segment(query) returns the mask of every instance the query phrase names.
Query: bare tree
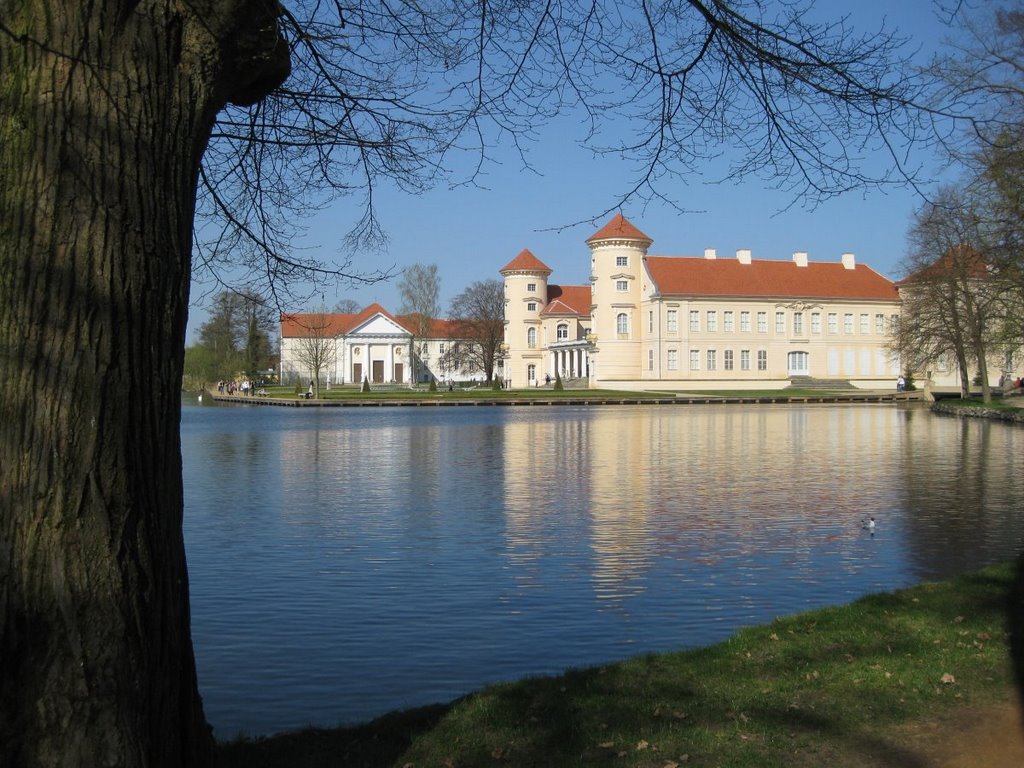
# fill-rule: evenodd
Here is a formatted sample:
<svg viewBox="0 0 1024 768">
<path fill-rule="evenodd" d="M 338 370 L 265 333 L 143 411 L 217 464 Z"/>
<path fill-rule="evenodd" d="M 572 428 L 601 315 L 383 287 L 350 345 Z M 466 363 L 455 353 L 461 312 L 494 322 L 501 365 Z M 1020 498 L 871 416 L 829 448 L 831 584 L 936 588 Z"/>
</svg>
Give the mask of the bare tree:
<svg viewBox="0 0 1024 768">
<path fill-rule="evenodd" d="M 319 399 L 320 391 L 321 373 L 335 364 L 337 352 L 337 335 L 331 315 L 323 307 L 311 313 L 296 315 L 291 317 L 301 329 L 304 335 L 292 337 L 292 357 L 310 373 L 314 397 Z"/>
<path fill-rule="evenodd" d="M 504 287 L 502 281 L 494 279 L 475 282 L 453 299 L 449 315 L 451 336 L 464 342 L 458 347 L 461 367 L 484 372 L 487 381 L 493 380 L 496 357 L 504 335 Z M 450 354 L 455 354 L 455 344 Z"/>
<path fill-rule="evenodd" d="M 425 336 L 430 327 L 430 321 L 438 317 L 440 313 L 439 297 L 440 293 L 440 278 L 437 264 L 424 264 L 416 263 L 405 269 L 398 285 L 401 299 L 400 314 L 418 317 L 423 324 L 418 330 L 418 336 Z"/>
<path fill-rule="evenodd" d="M 1006 283 L 985 253 L 986 240 L 982 219 L 968 197 L 951 188 L 946 188 L 918 214 L 911 233 L 911 251 L 905 265 L 908 276 L 899 284 L 903 310 L 894 344 L 909 364 L 921 366 L 950 356 L 958 365 L 962 397 L 969 397 L 971 364 L 977 369 L 985 402 L 991 399 L 988 371 L 989 352 L 999 345 L 999 329 Z"/>
<path fill-rule="evenodd" d="M 357 314 L 362 310 L 362 306 L 356 301 L 353 299 L 347 298 L 341 300 L 335 305 L 334 312 L 344 314 Z"/>
<path fill-rule="evenodd" d="M 978 221 L 974 238 L 976 248 L 984 251 L 986 262 L 998 271 L 1005 286 L 1014 286 L 1014 291 L 1003 291 L 1006 346 L 1019 347 L 1024 341 L 1024 321 L 1021 306 L 1024 301 L 1024 3 L 1017 1 L 995 7 L 985 6 L 963 20 L 963 42 L 953 48 L 935 67 L 951 91 L 969 107 L 970 127 L 959 143 L 948 145 L 952 159 L 964 169 L 963 195 L 969 199 Z"/>
<path fill-rule="evenodd" d="M 304 281 L 380 271 L 318 260 L 288 247 L 307 213 L 337 194 L 362 193 L 367 211 L 346 247 L 381 240 L 372 202 L 378 185 L 389 180 L 412 192 L 441 179 L 450 155 L 469 147 L 484 166 L 494 141 L 529 142 L 535 126 L 562 109 L 583 114 L 591 147 L 635 159 L 639 175 L 622 194 L 660 195 L 667 175 L 696 175 L 727 146 L 738 151 L 728 176 L 756 174 L 809 201 L 907 176 L 903 150 L 930 128 L 914 104 L 925 95 L 897 38 L 887 33 L 856 35 L 845 22 L 815 23 L 797 1 L 577 2 L 341 4 L 298 0 L 92 0 L 0 0 L 0 368 L 5 376 L 0 395 L 0 636 L 0 742 L 10 765 L 208 766 L 212 741 L 198 692 L 190 635 L 189 594 L 181 524 L 180 387 L 190 279 L 195 270 L 242 272 L 238 281 L 270 298 Z M 877 175 L 857 162 L 878 150 L 891 160 Z"/>
<path fill-rule="evenodd" d="M 432 334 L 433 321 L 440 315 L 440 278 L 437 264 L 416 263 L 405 269 L 398 285 L 401 299 L 400 312 L 406 321 L 411 323 L 413 332 L 412 348 L 416 349 L 418 340 L 429 338 Z M 413 382 L 418 380 L 417 364 L 420 358 L 414 354 L 411 361 L 413 368 L 412 372 Z"/>
</svg>

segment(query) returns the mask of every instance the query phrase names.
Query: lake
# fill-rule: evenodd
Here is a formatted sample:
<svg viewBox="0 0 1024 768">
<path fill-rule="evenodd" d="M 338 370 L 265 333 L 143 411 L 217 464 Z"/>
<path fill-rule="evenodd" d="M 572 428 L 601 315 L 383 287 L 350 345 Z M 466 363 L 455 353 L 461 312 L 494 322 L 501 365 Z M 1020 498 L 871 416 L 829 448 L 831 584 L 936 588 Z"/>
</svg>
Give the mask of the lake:
<svg viewBox="0 0 1024 768">
<path fill-rule="evenodd" d="M 1024 541 L 1021 459 L 1024 429 L 1002 424 L 937 416 L 916 405 L 785 405 L 414 408 L 341 408 L 201 407 L 185 403 L 182 418 L 186 537 L 199 682 L 208 718 L 220 738 L 366 721 L 388 711 L 452 699 L 488 683 L 603 663 L 645 652 L 696 647 L 728 638 L 739 627 L 885 590 L 947 577 L 1011 557 Z M 877 520 L 874 534 L 861 526 L 869 516 Z"/>
</svg>

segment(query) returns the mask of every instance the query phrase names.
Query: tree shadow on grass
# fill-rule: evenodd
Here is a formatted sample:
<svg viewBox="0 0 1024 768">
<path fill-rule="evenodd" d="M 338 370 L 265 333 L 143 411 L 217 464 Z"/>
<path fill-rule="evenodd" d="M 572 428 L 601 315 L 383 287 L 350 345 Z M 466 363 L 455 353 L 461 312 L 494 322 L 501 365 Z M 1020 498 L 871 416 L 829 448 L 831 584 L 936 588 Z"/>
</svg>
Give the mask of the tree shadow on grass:
<svg viewBox="0 0 1024 768">
<path fill-rule="evenodd" d="M 218 745 L 216 768 L 354 768 L 375 768 L 393 765 L 417 736 L 434 728 L 455 703 L 434 705 L 388 714 L 365 724 L 348 728 L 318 729 L 313 728 L 256 739 L 244 739 Z"/>
</svg>

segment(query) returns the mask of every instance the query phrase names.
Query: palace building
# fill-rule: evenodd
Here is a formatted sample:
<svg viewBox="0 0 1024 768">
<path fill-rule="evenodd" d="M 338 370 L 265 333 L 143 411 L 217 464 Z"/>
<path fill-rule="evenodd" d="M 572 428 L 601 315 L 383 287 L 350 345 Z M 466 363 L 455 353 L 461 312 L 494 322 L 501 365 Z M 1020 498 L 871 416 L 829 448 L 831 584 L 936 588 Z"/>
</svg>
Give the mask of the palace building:
<svg viewBox="0 0 1024 768">
<path fill-rule="evenodd" d="M 699 257 L 659 256 L 647 253 L 654 241 L 619 214 L 586 241 L 590 251 L 590 285 L 570 286 L 551 282 L 551 269 L 527 249 L 502 268 L 506 296 L 504 376 L 510 387 L 538 386 L 559 377 L 598 387 L 630 389 L 715 387 L 736 389 L 773 387 L 810 379 L 839 380 L 865 388 L 890 388 L 900 371 L 899 361 L 889 350 L 890 330 L 901 312 L 896 284 L 846 254 L 833 263 L 811 262 L 805 252 L 793 253 L 791 261 L 753 259 L 750 250 L 739 250 L 734 257 L 721 257 L 711 248 Z"/>
<path fill-rule="evenodd" d="M 460 345 L 471 343 L 453 337 L 451 323 L 436 318 L 427 323 L 426 336 L 417 336 L 419 325 L 415 317 L 394 315 L 378 304 L 373 304 L 355 314 L 331 313 L 283 314 L 281 318 L 280 365 L 281 382 L 292 383 L 309 379 L 314 361 L 320 364 L 321 376 L 327 385 L 359 384 L 364 381 L 374 384 L 404 384 L 425 383 L 431 381 L 471 380 L 477 373 L 469 368 L 459 351 Z"/>
<path fill-rule="evenodd" d="M 544 386 L 560 379 L 568 385 L 630 390 L 765 389 L 799 385 L 852 386 L 869 389 L 891 389 L 903 369 L 892 349 L 893 331 L 901 316 L 900 286 L 845 253 L 833 262 L 810 261 L 806 252 L 796 252 L 787 260 L 755 260 L 750 250 L 738 250 L 734 256 L 721 256 L 712 248 L 697 256 L 650 255 L 653 240 L 619 213 L 586 241 L 590 254 L 590 285 L 565 285 L 551 281 L 552 270 L 527 249 L 499 270 L 504 282 L 504 336 L 496 374 L 511 388 Z M 310 356 L 321 336 L 331 340 L 320 373 L 329 383 L 354 384 L 364 381 L 412 385 L 431 381 L 480 382 L 483 377 L 464 353 L 475 342 L 456 337 L 454 324 L 434 318 L 422 332 L 412 317 L 395 316 L 376 303 L 357 314 L 283 315 L 281 321 L 281 374 L 284 381 L 310 378 Z M 923 385 L 957 387 L 957 366 L 941 361 L 913 375 Z M 1005 382 L 1024 356 L 1016 349 L 991 362 L 989 371 L 1000 371 Z"/>
</svg>

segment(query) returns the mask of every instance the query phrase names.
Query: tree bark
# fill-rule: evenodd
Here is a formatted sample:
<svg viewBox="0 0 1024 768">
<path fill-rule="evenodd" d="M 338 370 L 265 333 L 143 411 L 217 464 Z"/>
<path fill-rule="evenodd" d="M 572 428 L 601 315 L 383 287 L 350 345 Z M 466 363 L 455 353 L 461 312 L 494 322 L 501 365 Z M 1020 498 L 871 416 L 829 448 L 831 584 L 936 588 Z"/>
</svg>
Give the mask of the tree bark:
<svg viewBox="0 0 1024 768">
<path fill-rule="evenodd" d="M 278 83 L 288 67 L 282 64 L 273 3 L 98 0 L 88 4 L 40 0 L 0 0 L 0 390 L 0 736 L 5 766 L 202 766 L 210 763 L 212 742 L 198 693 L 191 641 L 188 586 L 182 531 L 182 491 L 179 420 L 194 203 L 199 163 L 217 112 L 229 101 L 252 101 Z"/>
</svg>

